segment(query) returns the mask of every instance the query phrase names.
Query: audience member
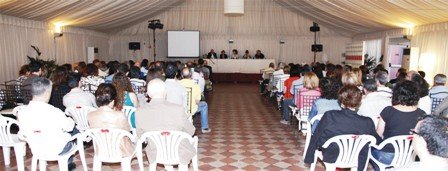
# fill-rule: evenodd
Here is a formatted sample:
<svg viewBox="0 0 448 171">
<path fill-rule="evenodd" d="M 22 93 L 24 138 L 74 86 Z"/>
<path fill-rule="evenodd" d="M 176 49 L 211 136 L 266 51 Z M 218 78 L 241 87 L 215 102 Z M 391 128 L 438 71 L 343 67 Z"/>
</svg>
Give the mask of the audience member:
<svg viewBox="0 0 448 171">
<path fill-rule="evenodd" d="M 117 92 L 113 85 L 104 83 L 99 85 L 99 86 L 95 93 L 96 98 L 96 102 L 99 108 L 96 110 L 88 113 L 87 118 L 90 128 L 108 129 L 110 128 L 121 129 L 126 131 L 130 131 L 130 126 L 127 119 L 124 114 L 120 111 L 114 110 L 115 102 L 116 97 L 117 99 Z M 121 153 L 123 157 L 129 156 L 133 154 L 134 149 L 132 143 L 129 138 L 125 138 L 121 143 L 120 146 Z"/>
<path fill-rule="evenodd" d="M 98 67 L 93 64 L 88 64 L 86 67 L 85 71 L 82 78 L 81 79 L 81 88 L 85 91 L 93 92 L 96 91 L 96 90 L 99 85 L 100 84 L 105 82 L 106 81 L 102 78 L 98 76 Z"/>
<path fill-rule="evenodd" d="M 143 73 L 143 77 L 145 77 L 148 71 L 148 61 L 149 63 L 148 59 L 143 59 L 140 65 L 140 72 Z"/>
<path fill-rule="evenodd" d="M 121 73 L 125 75 L 126 77 L 128 74 L 130 69 L 128 64 L 124 63 L 118 63 L 114 65 L 118 65 L 117 66 L 116 72 L 112 74 L 107 77 L 106 76 L 105 82 L 107 83 L 111 83 L 113 81 L 113 77 L 114 77 L 116 73 Z"/>
<path fill-rule="evenodd" d="M 177 71 L 177 67 L 172 64 L 168 64 L 166 67 L 165 71 L 166 77 L 165 83 L 166 87 L 165 86 L 166 92 L 166 99 L 168 102 L 176 104 L 182 106 L 187 110 L 188 106 L 187 105 L 188 98 L 187 100 L 187 92 L 186 88 L 182 86 L 176 78 Z"/>
<path fill-rule="evenodd" d="M 357 68 L 355 68 L 354 67 L 353 72 L 355 75 L 357 79 L 357 80 L 360 84 L 361 86 L 363 82 L 362 79 L 363 74 L 361 70 L 362 69 Z"/>
<path fill-rule="evenodd" d="M 429 91 L 429 95 L 430 93 L 431 98 L 443 98 L 447 97 L 448 92 L 448 88 L 446 85 L 446 81 L 447 79 L 446 75 L 442 74 L 438 74 L 434 76 L 434 82 L 433 86 Z"/>
<path fill-rule="evenodd" d="M 136 114 L 136 126 L 137 126 L 139 135 L 149 131 L 182 131 L 187 133 L 192 136 L 195 132 L 195 128 L 193 124 L 188 120 L 188 115 L 186 115 L 183 107 L 179 105 L 172 103 L 166 101 L 166 96 L 167 90 L 165 89 L 166 85 L 162 80 L 156 78 L 147 83 L 147 94 L 151 99 L 151 101 L 137 109 Z M 181 142 L 179 149 L 179 155 L 181 164 L 188 164 L 194 155 L 196 154 L 195 149 L 191 144 L 185 140 Z M 157 150 L 154 144 L 152 142 L 148 144 L 145 150 L 150 162 L 151 163 L 155 161 Z"/>
<path fill-rule="evenodd" d="M 83 75 L 85 74 L 87 65 L 86 62 L 80 61 L 82 62 L 79 62 L 76 64 L 74 72 L 77 73 L 81 73 L 79 74 Z"/>
<path fill-rule="evenodd" d="M 191 87 L 191 105 L 192 112 L 188 115 L 192 115 L 197 112 L 200 112 L 201 116 L 201 123 L 202 133 L 207 133 L 211 132 L 211 128 L 209 128 L 208 121 L 208 106 L 206 102 L 204 101 L 200 101 L 201 99 L 201 90 L 198 84 L 195 83 L 192 79 L 192 74 L 190 69 L 185 67 L 182 71 L 183 80 L 180 80 L 180 84 L 186 88 L 186 89 L 190 89 Z"/>
<path fill-rule="evenodd" d="M 66 94 L 63 98 L 63 104 L 66 108 L 70 107 L 79 106 L 84 106 L 97 107 L 95 100 L 95 96 L 92 93 L 83 91 L 80 87 L 80 83 L 81 75 L 77 73 L 73 73 L 68 76 L 68 85 L 71 89 L 69 93 Z"/>
<path fill-rule="evenodd" d="M 261 84 L 260 85 L 260 90 L 261 92 L 259 93 L 265 93 L 266 88 L 266 84 L 267 86 L 270 80 L 270 75 L 275 71 L 274 66 L 275 68 L 275 64 L 274 63 L 270 63 L 268 67 L 269 68 L 261 69 L 260 71 L 262 74 L 262 78 L 263 80 Z"/>
<path fill-rule="evenodd" d="M 352 85 L 345 85 L 338 93 L 338 102 L 341 104 L 342 110 L 335 110 L 327 111 L 323 116 L 315 132 L 312 136 L 305 157 L 305 163 L 313 163 L 314 161 L 315 150 L 320 149 L 323 144 L 329 139 L 335 136 L 348 134 L 363 135 L 371 135 L 375 137 L 378 142 L 381 139 L 376 132 L 374 123 L 367 117 L 361 116 L 356 113 L 356 110 L 360 105 L 362 94 L 356 86 Z M 338 156 L 339 152 L 338 146 L 334 143 L 327 148 L 322 150 L 323 158 L 324 162 L 334 163 Z M 360 151 L 358 162 L 358 171 L 364 170 L 368 157 L 368 147 L 366 146 Z"/>
<path fill-rule="evenodd" d="M 146 81 L 140 79 L 141 73 L 140 68 L 139 68 L 135 66 L 131 66 L 130 69 L 128 76 L 130 78 L 130 82 L 135 93 L 139 91 L 141 87 L 145 87 L 146 85 Z"/>
<path fill-rule="evenodd" d="M 27 106 L 24 106 L 18 113 L 17 117 L 20 124 L 20 129 L 19 134 L 24 135 L 24 137 L 34 137 L 34 134 L 39 133 L 41 138 L 35 140 L 30 148 L 33 150 L 33 153 L 39 150 L 41 153 L 45 153 L 51 155 L 58 155 L 67 153 L 75 146 L 74 142 L 69 142 L 72 136 L 79 132 L 75 127 L 75 123 L 71 118 L 67 117 L 63 111 L 48 104 L 51 96 L 52 84 L 50 80 L 40 77 L 33 77 L 31 84 L 31 89 L 32 99 Z M 73 155 L 69 160 L 69 170 L 77 166 L 73 162 Z"/>
<path fill-rule="evenodd" d="M 123 109 L 123 106 L 128 106 L 135 107 L 137 108 L 139 104 L 138 101 L 137 97 L 132 88 L 132 86 L 129 80 L 124 74 L 119 72 L 119 73 L 115 74 L 114 78 L 113 79 L 112 84 L 116 90 L 117 94 L 117 97 L 115 103 L 114 101 L 114 106 L 115 110 L 120 111 Z M 130 119 L 132 128 L 135 128 L 135 117 L 134 113 L 132 113 Z"/>
<path fill-rule="evenodd" d="M 391 80 L 390 81 L 389 83 L 393 86 L 398 82 L 404 81 L 406 78 L 407 74 L 407 70 L 404 68 L 399 68 L 396 74 L 396 78 Z"/>
<path fill-rule="evenodd" d="M 31 90 L 31 84 L 33 81 L 35 79 L 41 76 L 42 72 L 42 65 L 39 61 L 33 60 L 31 60 L 29 64 L 30 74 L 22 83 L 21 94 L 24 96 L 23 99 L 24 104 L 28 104 L 32 97 L 31 97 L 27 94 L 30 94 Z"/>
<path fill-rule="evenodd" d="M 107 77 L 109 72 L 109 68 L 107 66 L 105 61 L 101 61 L 99 62 L 98 71 L 98 76 L 102 77 L 100 78 L 105 78 Z"/>
<path fill-rule="evenodd" d="M 309 113 L 308 117 L 308 121 L 310 121 L 316 116 L 325 114 L 325 112 L 332 110 L 341 110 L 340 104 L 338 102 L 338 92 L 342 86 L 342 83 L 331 78 L 321 78 L 320 81 L 319 86 L 322 93 L 320 98 L 315 100 L 313 103 L 311 110 Z M 315 131 L 319 123 L 319 121 L 315 121 L 317 122 L 312 123 L 312 132 L 316 132 Z"/>
<path fill-rule="evenodd" d="M 309 102 L 304 102 L 303 97 L 306 96 L 321 96 L 321 91 L 319 87 L 319 80 L 317 76 L 312 72 L 308 72 L 302 77 L 304 77 L 303 82 L 303 88 L 299 90 L 299 94 L 296 104 L 300 110 L 301 109 L 305 106 L 305 105 L 310 106 L 313 104 Z"/>
<path fill-rule="evenodd" d="M 448 170 L 448 119 L 435 116 L 428 116 L 419 121 L 416 126 L 411 132 L 414 136 L 412 145 L 416 154 L 417 154 L 420 160 L 402 168 L 395 169 L 395 170 L 412 171 L 420 171 L 424 170 L 439 171 L 443 171 Z"/>
<path fill-rule="evenodd" d="M 154 68 L 150 68 L 148 71 L 146 78 L 146 82 L 150 82 L 152 80 L 156 78 L 163 80 L 165 80 L 165 78 L 162 71 L 158 70 Z"/>
<path fill-rule="evenodd" d="M 415 127 L 418 118 L 424 116 L 425 112 L 417 107 L 419 99 L 419 94 L 418 96 L 419 89 L 417 84 L 411 81 L 404 80 L 406 81 L 397 82 L 397 83 L 393 89 L 392 102 L 393 106 L 389 106 L 385 108 L 380 114 L 380 118 L 377 127 L 377 131 L 380 136 L 385 140 L 391 137 L 402 135 L 409 135 L 409 130 Z M 381 150 L 372 149 L 372 156 L 379 161 L 385 164 L 389 164 L 391 163 L 395 153 L 393 148 L 391 145 L 387 145 Z M 376 164 L 372 162 L 373 167 L 374 165 L 375 171 L 379 169 Z"/>
<path fill-rule="evenodd" d="M 380 114 L 384 108 L 392 105 L 391 102 L 391 98 L 389 97 L 383 96 L 381 92 L 378 92 L 377 82 L 372 79 L 368 79 L 364 82 L 363 89 L 366 95 L 365 96 L 362 100 L 358 112 L 359 115 L 368 117 L 372 119 L 376 126 L 380 116 Z"/>
<path fill-rule="evenodd" d="M 352 72 L 347 72 L 343 74 L 341 79 L 342 83 L 344 86 L 347 85 L 353 85 L 358 87 L 358 89 L 362 90 L 362 84 L 359 79 L 357 75 Z"/>
<path fill-rule="evenodd" d="M 414 71 L 410 71 L 408 74 L 407 80 L 413 81 L 413 82 L 417 83 L 418 89 L 418 94 L 420 98 L 419 102 L 418 103 L 418 108 L 422 109 L 427 114 L 431 114 L 432 103 L 430 98 L 429 95 L 429 85 L 424 78 L 420 76 L 421 75 Z"/>
<path fill-rule="evenodd" d="M 375 78 L 377 85 L 377 92 L 381 95 L 385 97 L 389 97 L 389 99 L 392 95 L 392 90 L 388 87 L 386 85 L 388 82 L 388 73 L 386 71 L 382 71 L 380 70 L 375 74 Z"/>
<path fill-rule="evenodd" d="M 26 80 L 30 74 L 30 72 L 29 65 L 27 64 L 22 66 L 21 67 L 19 71 L 19 77 L 16 79 L 18 87 L 19 86 L 21 86 L 24 80 Z"/>
<path fill-rule="evenodd" d="M 285 63 L 281 62 L 279 62 L 277 68 L 273 73 L 274 76 L 283 75 L 284 75 L 284 70 L 283 70 L 286 65 Z"/>
<path fill-rule="evenodd" d="M 59 66 L 54 70 L 52 75 L 51 78 L 53 84 L 51 96 L 49 103 L 50 104 L 57 108 L 62 109 L 60 110 L 65 111 L 65 107 L 63 104 L 63 98 L 66 94 L 70 92 L 71 88 L 68 85 L 67 79 L 68 75 L 68 73 L 65 67 Z"/>
<path fill-rule="evenodd" d="M 290 109 L 289 105 L 290 106 L 293 106 L 294 104 L 294 96 L 290 91 L 290 90 L 292 86 L 292 82 L 300 78 L 300 73 L 299 69 L 295 66 L 294 65 L 291 69 L 290 76 L 287 80 L 284 81 L 284 85 L 285 87 L 283 91 L 284 96 L 282 97 L 284 98 L 282 103 L 283 113 L 283 120 L 279 121 L 284 124 L 288 124 Z"/>
</svg>

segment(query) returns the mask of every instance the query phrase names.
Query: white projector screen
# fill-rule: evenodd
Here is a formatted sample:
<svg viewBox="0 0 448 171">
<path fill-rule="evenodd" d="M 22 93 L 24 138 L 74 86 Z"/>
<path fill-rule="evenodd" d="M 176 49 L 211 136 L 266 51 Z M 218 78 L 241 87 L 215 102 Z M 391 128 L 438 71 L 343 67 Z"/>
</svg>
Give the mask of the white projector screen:
<svg viewBox="0 0 448 171">
<path fill-rule="evenodd" d="M 168 57 L 175 58 L 184 58 L 199 57 L 200 55 L 200 42 L 199 31 L 168 31 Z"/>
</svg>

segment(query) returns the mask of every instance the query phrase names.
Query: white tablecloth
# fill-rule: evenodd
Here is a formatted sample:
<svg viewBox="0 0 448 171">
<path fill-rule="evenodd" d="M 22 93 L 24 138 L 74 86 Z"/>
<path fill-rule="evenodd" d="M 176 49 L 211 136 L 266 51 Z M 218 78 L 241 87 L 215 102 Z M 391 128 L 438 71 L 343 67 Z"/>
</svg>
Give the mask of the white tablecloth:
<svg viewBox="0 0 448 171">
<path fill-rule="evenodd" d="M 208 61 L 208 65 L 212 67 L 214 73 L 254 73 L 259 74 L 261 69 L 267 68 L 268 67 L 270 63 L 275 63 L 275 59 L 205 59 Z"/>
</svg>

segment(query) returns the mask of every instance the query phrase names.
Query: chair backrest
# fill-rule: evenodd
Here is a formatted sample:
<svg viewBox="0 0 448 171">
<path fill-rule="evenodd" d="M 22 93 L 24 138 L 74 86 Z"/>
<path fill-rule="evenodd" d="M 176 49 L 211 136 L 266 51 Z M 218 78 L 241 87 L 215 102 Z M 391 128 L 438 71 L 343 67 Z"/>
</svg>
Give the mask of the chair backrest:
<svg viewBox="0 0 448 171">
<path fill-rule="evenodd" d="M 394 149 L 394 157 L 390 165 L 388 166 L 398 167 L 405 166 L 414 161 L 415 161 L 415 159 L 416 155 L 412 146 L 413 136 L 414 135 L 399 135 L 401 136 L 397 136 L 391 137 L 383 141 L 383 142 L 377 147 L 382 148 L 387 145 L 392 145 Z"/>
<path fill-rule="evenodd" d="M 32 99 L 31 88 L 32 85 L 30 84 L 26 84 L 28 85 L 22 85 L 21 88 L 21 95 L 23 98 L 22 100 L 24 104 L 28 104 L 31 99 Z"/>
<path fill-rule="evenodd" d="M 96 108 L 88 106 L 73 106 L 75 107 L 70 107 L 65 110 L 65 114 L 68 116 L 73 117 L 71 118 L 75 121 L 77 129 L 82 132 L 90 128 L 89 127 L 89 126 L 87 118 L 88 113 L 96 110 Z"/>
<path fill-rule="evenodd" d="M 156 163 L 169 164 L 180 164 L 179 153 L 179 146 L 183 140 L 187 140 L 197 151 L 198 141 L 198 137 L 192 137 L 188 134 L 184 132 L 178 131 L 149 131 L 140 136 L 138 144 L 142 144 L 144 142 L 149 140 L 155 144 L 157 150 Z"/>
<path fill-rule="evenodd" d="M 435 112 L 434 111 L 441 102 L 447 97 L 448 97 L 448 92 L 436 92 L 438 93 L 433 93 L 429 94 L 429 96 L 431 100 L 432 103 L 431 108 L 431 113 Z"/>
<path fill-rule="evenodd" d="M 320 98 L 320 91 L 316 90 L 308 90 L 306 91 L 299 91 L 299 97 L 297 102 L 296 103 L 300 110 L 300 113 L 301 117 L 304 116 L 308 116 L 308 115 L 311 110 L 313 104 L 316 99 Z"/>
<path fill-rule="evenodd" d="M 339 150 L 339 152 L 338 156 L 336 160 L 333 164 L 337 167 L 344 168 L 350 168 L 357 167 L 358 165 L 358 160 L 360 151 L 367 145 L 371 146 L 372 145 L 376 144 L 376 140 L 373 136 L 369 135 L 340 135 L 331 138 L 324 143 L 322 147 L 323 148 L 327 148 L 330 144 L 334 143 L 338 146 Z M 370 147 L 369 149 L 369 155 L 370 153 Z"/>
<path fill-rule="evenodd" d="M 294 101 L 292 102 L 296 103 L 299 96 L 300 87 L 303 87 L 303 84 L 299 84 L 297 85 L 293 85 L 293 89 L 294 95 L 293 93 L 294 97 Z"/>
<path fill-rule="evenodd" d="M 12 114 L 17 117 L 19 111 L 23 109 L 23 108 L 27 106 L 25 105 L 20 105 L 22 106 L 18 106 L 14 108 Z"/>
<path fill-rule="evenodd" d="M 83 91 L 88 92 L 95 94 L 96 89 L 97 91 L 98 85 L 89 83 L 81 85 L 81 87 Z"/>
<path fill-rule="evenodd" d="M 125 115 L 127 119 L 130 126 L 132 126 L 131 119 L 132 114 L 135 113 L 136 109 L 135 107 L 129 106 L 123 106 L 122 111 Z"/>
<path fill-rule="evenodd" d="M 193 105 L 191 104 L 193 103 L 192 100 L 193 102 L 192 95 L 192 87 L 185 87 L 187 91 L 187 112 L 188 114 L 192 114 L 193 111 L 192 110 Z"/>
<path fill-rule="evenodd" d="M 4 104 L 5 106 L 6 102 L 6 97 L 5 90 L 1 89 L 0 90 L 0 111 L 2 108 Z"/>
<path fill-rule="evenodd" d="M 12 137 L 12 135 L 10 131 L 11 130 L 11 126 L 14 124 L 18 126 L 19 126 L 18 122 L 15 120 L 7 117 L 1 116 L 0 117 L 0 146 L 14 144 L 12 143 L 16 143 Z"/>
<path fill-rule="evenodd" d="M 147 86 L 137 86 L 133 87 L 135 89 L 133 89 L 136 94 L 146 94 L 146 92 Z"/>
<path fill-rule="evenodd" d="M 129 132 L 121 129 L 105 128 L 97 128 L 93 129 L 89 129 L 82 133 L 82 134 L 79 138 L 78 145 L 80 141 L 87 141 L 90 137 L 93 142 L 94 152 L 95 158 L 101 161 L 106 162 L 120 162 L 122 158 L 127 156 L 123 156 L 122 151 L 120 148 L 122 143 L 125 139 L 125 138 L 129 138 L 132 142 L 136 142 L 136 137 Z"/>
</svg>

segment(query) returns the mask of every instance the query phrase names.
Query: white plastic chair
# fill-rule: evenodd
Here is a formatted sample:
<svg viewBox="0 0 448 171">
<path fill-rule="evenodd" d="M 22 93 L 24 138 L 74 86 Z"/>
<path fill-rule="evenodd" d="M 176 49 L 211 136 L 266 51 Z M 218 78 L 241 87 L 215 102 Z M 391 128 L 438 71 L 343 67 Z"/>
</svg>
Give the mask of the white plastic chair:
<svg viewBox="0 0 448 171">
<path fill-rule="evenodd" d="M 150 163 L 150 171 L 156 171 L 157 163 L 164 164 L 167 170 L 172 170 L 172 165 L 179 165 L 179 170 L 184 170 L 184 171 L 188 170 L 188 165 L 184 165 L 180 164 L 179 153 L 179 147 L 182 141 L 186 139 L 196 150 L 196 155 L 192 159 L 192 165 L 194 171 L 198 171 L 198 157 L 197 153 L 198 145 L 198 136 L 192 137 L 188 134 L 184 132 L 178 131 L 152 131 L 142 134 L 138 142 L 138 149 L 137 156 L 139 159 L 139 161 L 143 161 L 142 144 L 148 140 L 148 139 L 154 143 L 157 149 L 157 154 L 156 159 L 154 163 Z M 139 162 L 140 170 L 144 170 L 143 166 L 143 162 Z"/>
<path fill-rule="evenodd" d="M 39 160 L 40 171 L 46 171 L 46 165 L 47 161 L 58 161 L 59 169 L 61 171 L 68 171 L 68 159 L 78 151 L 78 148 L 76 144 L 73 144 L 72 148 L 69 151 L 62 155 L 56 154 L 49 154 L 47 150 L 41 147 L 41 145 L 48 141 L 48 136 L 44 134 L 50 134 L 50 132 L 35 131 L 25 135 L 19 133 L 19 138 L 24 140 L 28 143 L 33 155 L 32 158 L 32 162 L 31 171 L 36 171 L 38 162 Z M 73 142 L 78 138 L 79 134 L 75 134 L 77 135 L 71 137 L 67 142 Z M 85 164 L 85 159 L 81 161 Z"/>
<path fill-rule="evenodd" d="M 308 122 L 307 120 L 306 128 L 307 126 L 306 133 L 306 139 L 304 148 L 303 153 L 303 159 L 305 159 L 305 155 L 306 155 L 311 138 L 312 134 L 312 126 L 314 122 L 319 121 L 320 121 L 323 116 L 323 114 L 319 114 L 315 116 Z"/>
<path fill-rule="evenodd" d="M 101 169 L 102 162 L 111 163 L 116 163 L 121 162 L 122 170 L 127 171 L 131 171 L 131 160 L 134 158 L 135 152 L 132 155 L 123 157 L 122 153 L 120 149 L 122 142 L 128 137 L 134 144 L 136 141 L 136 137 L 127 131 L 119 129 L 107 128 L 97 128 L 93 129 L 89 129 L 82 133 L 82 134 L 78 140 L 78 144 L 80 145 L 80 152 L 81 158 L 85 158 L 84 153 L 83 142 L 91 138 L 93 143 L 94 151 L 93 171 L 100 171 Z M 87 164 L 83 161 L 83 166 L 84 170 L 87 170 Z"/>
<path fill-rule="evenodd" d="M 296 117 L 298 121 L 298 130 L 303 132 L 304 134 L 306 133 L 304 129 L 305 128 L 306 130 L 308 118 L 309 113 L 311 110 L 313 103 L 316 99 L 320 98 L 320 96 L 314 95 L 306 95 L 309 93 L 318 92 L 315 90 L 307 90 L 309 91 L 299 92 L 301 93 L 299 96 L 300 102 L 298 105 L 296 101 L 295 104 L 300 108 L 298 113 L 296 116 Z"/>
<path fill-rule="evenodd" d="M 12 114 L 15 116 L 17 116 L 18 112 L 25 107 L 27 106 L 25 105 L 20 105 L 22 106 L 18 106 L 14 108 Z"/>
<path fill-rule="evenodd" d="M 135 114 L 136 108 L 131 106 L 123 106 L 122 111 L 125 115 L 127 119 L 130 126 L 132 127 L 131 118 L 131 117 L 134 112 L 134 116 Z"/>
<path fill-rule="evenodd" d="M 89 129 L 89 126 L 87 118 L 88 113 L 96 110 L 96 108 L 88 106 L 73 106 L 75 107 L 70 107 L 65 110 L 65 114 L 70 117 L 72 117 L 76 124 L 76 128 L 81 132 L 83 132 L 88 129 Z"/>
<path fill-rule="evenodd" d="M 351 168 L 352 171 L 356 171 L 358 166 L 358 162 L 359 154 L 363 147 L 369 143 L 369 156 L 370 154 L 370 146 L 376 143 L 376 139 L 370 135 L 340 135 L 331 138 L 325 142 L 322 146 L 322 148 L 328 148 L 329 144 L 336 143 L 339 149 L 339 155 L 334 163 L 328 163 L 324 162 L 327 171 L 333 171 L 337 168 Z M 323 159 L 321 151 L 317 150 L 315 152 L 314 161 L 311 165 L 310 171 L 314 171 L 316 166 L 317 160 L 318 158 Z M 365 167 L 361 170 L 366 170 L 367 166 L 367 160 Z"/>
<path fill-rule="evenodd" d="M 6 166 L 10 166 L 10 148 L 13 147 L 14 149 L 17 163 L 17 167 L 19 171 L 24 171 L 24 157 L 26 153 L 26 143 L 19 140 L 17 135 L 15 135 L 11 134 L 10 130 L 12 125 L 14 124 L 18 126 L 19 126 L 18 122 L 16 120 L 9 118 L 1 116 L 0 117 L 0 146 L 1 146 L 3 150 L 3 154 Z"/>
<path fill-rule="evenodd" d="M 370 155 L 370 159 L 379 166 L 380 170 L 382 171 L 389 167 L 393 167 L 395 168 L 405 166 L 415 161 L 416 153 L 415 155 L 414 150 L 412 146 L 413 135 L 399 135 L 401 136 L 397 136 L 391 137 L 387 139 L 377 146 L 378 145 L 372 145 L 372 149 L 373 148 L 380 150 L 383 148 L 388 144 L 393 146 L 394 150 L 394 156 L 392 162 L 388 165 L 382 163 Z"/>
</svg>

